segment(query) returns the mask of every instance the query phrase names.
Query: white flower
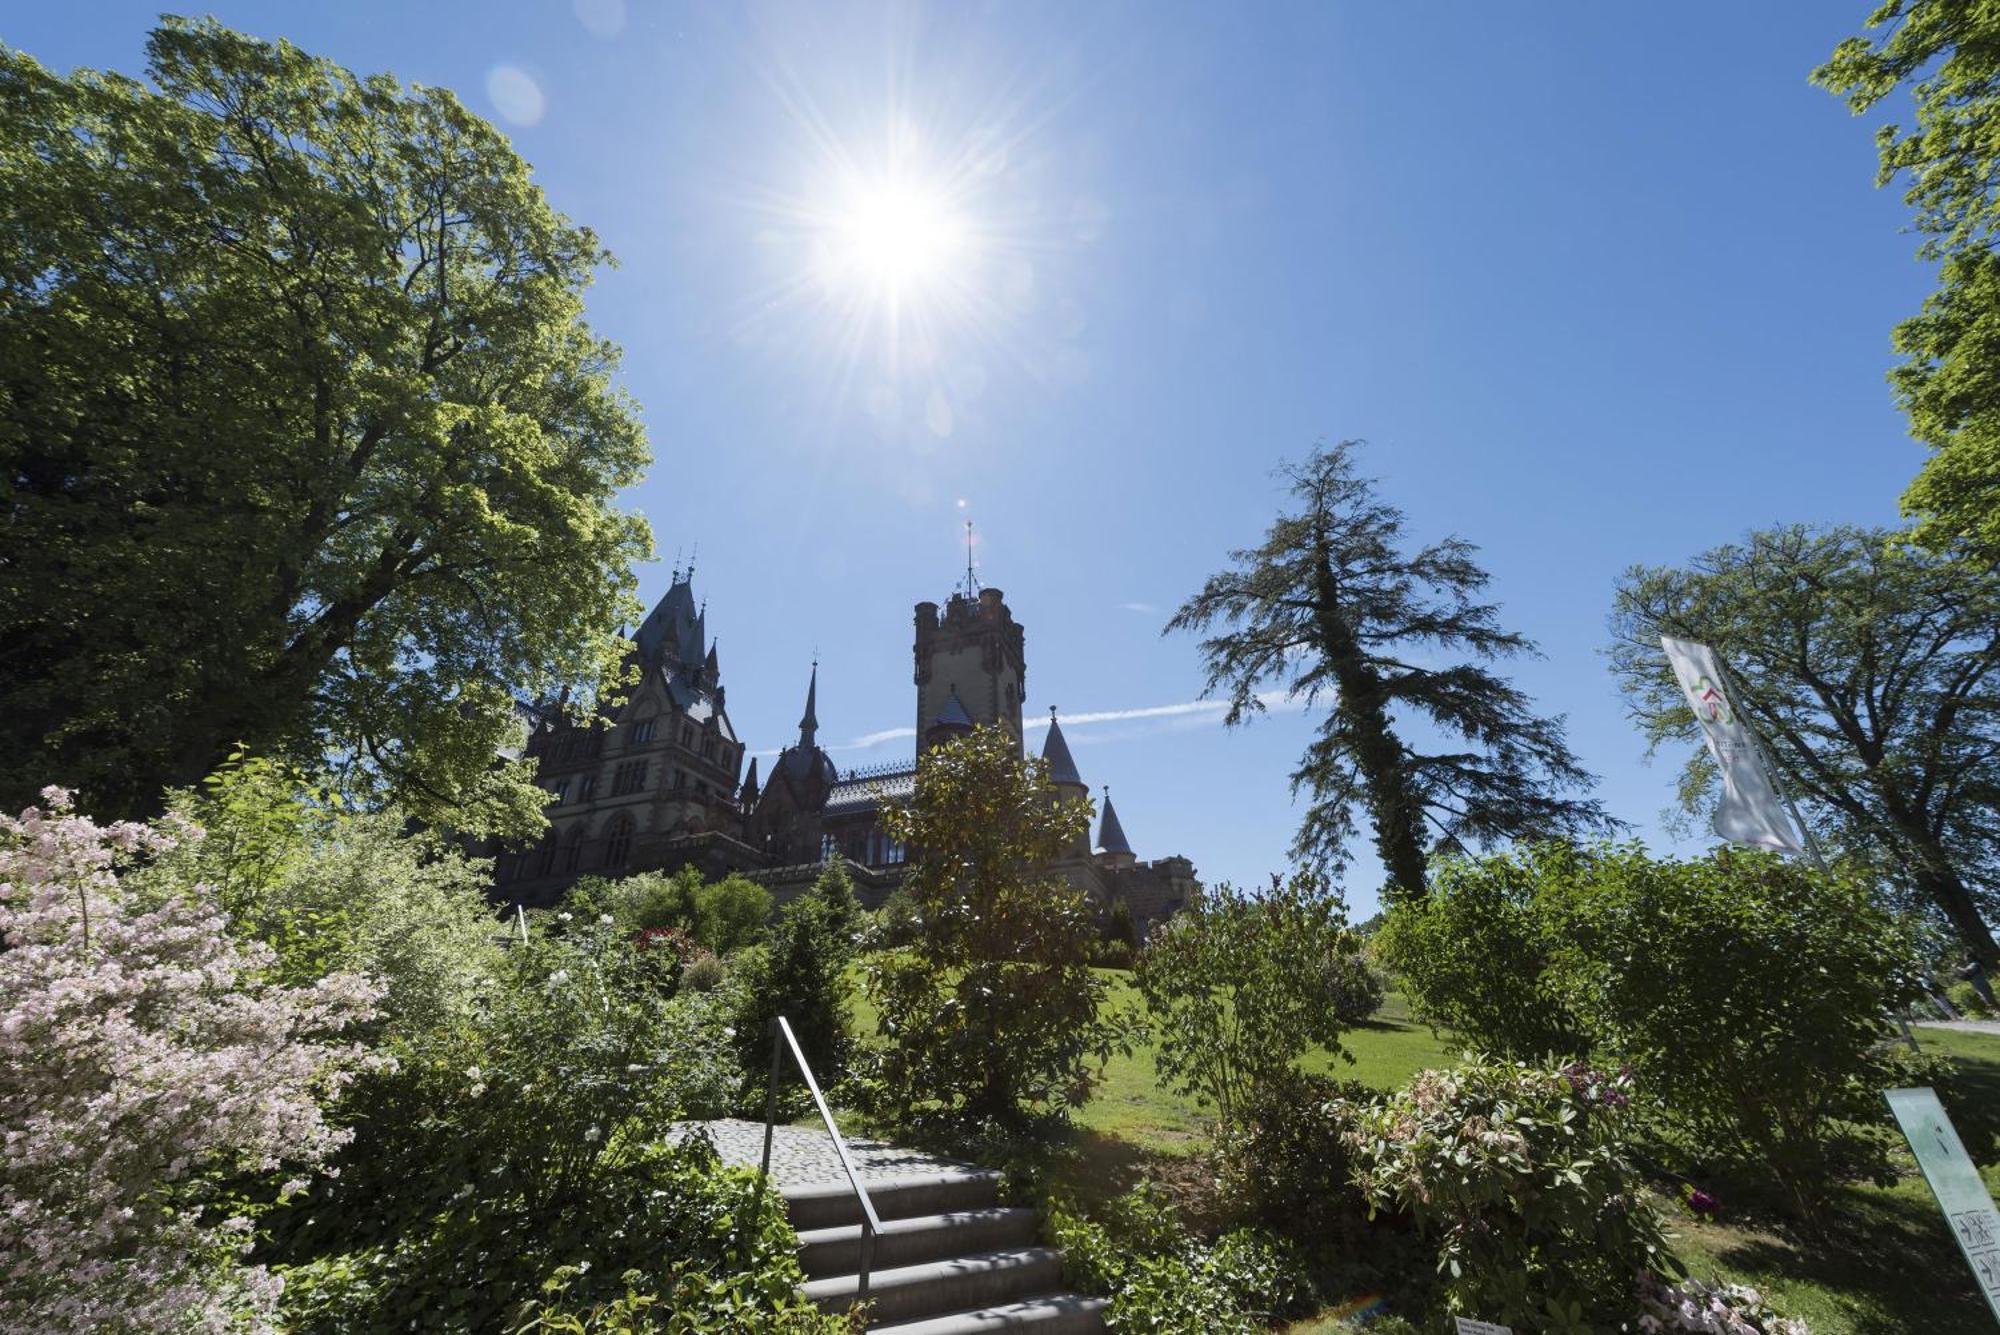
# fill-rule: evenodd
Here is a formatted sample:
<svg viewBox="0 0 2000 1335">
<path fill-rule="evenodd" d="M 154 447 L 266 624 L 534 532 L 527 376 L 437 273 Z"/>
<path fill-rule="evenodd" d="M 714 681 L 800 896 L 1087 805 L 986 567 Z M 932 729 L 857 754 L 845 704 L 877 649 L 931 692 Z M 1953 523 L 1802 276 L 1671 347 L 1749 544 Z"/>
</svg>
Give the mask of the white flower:
<svg viewBox="0 0 2000 1335">
<path fill-rule="evenodd" d="M 601 1137 L 601 1129 L 595 1125 L 591 1125 L 584 1133 L 584 1138 L 586 1142 L 594 1143 Z"/>
<path fill-rule="evenodd" d="M 611 925 L 614 920 L 611 914 L 600 914 L 599 923 L 603 925 Z"/>
<path fill-rule="evenodd" d="M 572 920 L 573 915 L 567 911 L 563 911 L 558 914 L 559 921 L 568 922 Z"/>
</svg>

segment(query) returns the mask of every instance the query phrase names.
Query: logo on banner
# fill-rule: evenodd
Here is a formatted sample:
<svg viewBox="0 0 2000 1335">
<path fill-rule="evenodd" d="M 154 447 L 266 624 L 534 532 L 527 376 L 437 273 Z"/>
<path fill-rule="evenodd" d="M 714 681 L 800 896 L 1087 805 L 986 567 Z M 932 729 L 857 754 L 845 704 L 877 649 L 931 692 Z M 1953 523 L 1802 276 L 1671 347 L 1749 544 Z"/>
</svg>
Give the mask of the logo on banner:
<svg viewBox="0 0 2000 1335">
<path fill-rule="evenodd" d="M 1702 675 L 1690 690 L 1690 698 L 1697 716 L 1706 721 L 1728 726 L 1734 721 L 1725 696 L 1708 676 Z"/>
</svg>

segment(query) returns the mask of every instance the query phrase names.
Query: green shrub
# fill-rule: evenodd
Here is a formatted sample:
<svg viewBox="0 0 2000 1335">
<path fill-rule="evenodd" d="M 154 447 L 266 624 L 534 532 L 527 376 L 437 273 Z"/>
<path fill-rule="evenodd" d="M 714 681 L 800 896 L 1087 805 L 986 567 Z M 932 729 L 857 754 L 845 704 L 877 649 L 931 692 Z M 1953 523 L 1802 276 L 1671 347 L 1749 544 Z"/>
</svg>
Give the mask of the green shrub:
<svg viewBox="0 0 2000 1335">
<path fill-rule="evenodd" d="M 272 1259 L 294 1266 L 300 1281 L 286 1288 L 287 1322 L 299 1330 L 493 1329 L 559 1265 L 588 1260 L 592 1277 L 578 1296 L 593 1302 L 617 1297 L 622 1272 L 639 1268 L 669 1292 L 680 1275 L 732 1273 L 739 1220 L 746 1218 L 743 1185 L 723 1176 L 706 1146 L 661 1147 L 674 1121 L 726 1112 L 737 1099 L 740 1077 L 729 1029 L 738 1003 L 728 988 L 671 995 L 675 952 L 642 948 L 613 925 L 592 923 L 515 946 L 483 988 L 474 1020 L 403 1033 L 390 1050 L 397 1063 L 356 1081 L 340 1109 L 356 1133 L 337 1161 L 339 1175 L 270 1217 Z M 795 1272 L 780 1214 L 766 1211 L 756 1251 L 740 1268 L 775 1295 L 787 1293 Z"/>
<path fill-rule="evenodd" d="M 872 921 L 868 929 L 868 941 L 871 949 L 899 949 L 914 945 L 920 938 L 922 929 L 917 905 L 908 893 L 899 887 L 887 896 L 880 908 L 871 915 Z"/>
<path fill-rule="evenodd" d="M 1103 939 L 1107 942 L 1123 943 L 1130 952 L 1136 953 L 1139 943 L 1136 927 L 1129 903 L 1123 896 L 1117 896 L 1112 899 L 1110 907 L 1104 916 Z"/>
<path fill-rule="evenodd" d="M 1378 1012 L 1386 996 L 1386 984 L 1382 976 L 1369 963 L 1364 950 L 1332 952 L 1324 960 L 1321 986 L 1336 1020 L 1343 1029 L 1363 1024 Z"/>
<path fill-rule="evenodd" d="M 1344 1023 L 1328 980 L 1350 977 L 1350 961 L 1359 966 L 1360 939 L 1346 927 L 1344 905 L 1319 877 L 1303 871 L 1255 897 L 1225 885 L 1196 891 L 1184 909 L 1153 933 L 1137 967 L 1135 982 L 1151 1014 L 1157 1036 L 1156 1063 L 1161 1079 L 1177 1092 L 1215 1109 L 1226 1132 L 1233 1127 L 1246 1103 L 1262 1089 L 1287 1079 L 1299 1057 L 1316 1044 L 1345 1057 L 1339 1039 Z"/>
<path fill-rule="evenodd" d="M 772 1052 L 774 1019 L 781 1015 L 787 1019 L 817 1079 L 824 1089 L 845 1077 L 850 1048 L 847 1017 L 846 972 L 850 946 L 838 927 L 839 907 L 816 892 L 808 892 L 783 908 L 768 945 L 743 954 L 740 1007 L 734 1023 L 737 1058 L 746 1078 L 745 1097 L 753 1111 L 761 1115 Z M 797 1076 L 786 1057 L 783 1081 L 796 1084 Z"/>
<path fill-rule="evenodd" d="M 1098 941 L 1091 949 L 1091 962 L 1094 967 L 1129 971 L 1135 967 L 1135 953 L 1131 945 L 1121 940 L 1108 939 Z"/>
<path fill-rule="evenodd" d="M 614 925 L 628 933 L 667 928 L 684 929 L 698 945 L 720 956 L 763 940 L 771 913 L 770 891 L 745 877 L 734 874 L 714 883 L 705 882 L 698 870 L 688 866 L 671 874 L 648 872 L 614 879 L 583 877 L 566 892 L 561 907 L 575 922 L 594 924 L 609 915 Z"/>
<path fill-rule="evenodd" d="M 1635 1066 L 1642 1087 L 1663 1105 L 1672 1127 L 1703 1154 L 1770 1177 L 1808 1214 L 1841 1166 L 1845 1122 L 1886 1120 L 1870 1078 L 1888 1031 L 1884 1018 L 1915 999 L 1920 980 L 1911 930 L 1875 904 L 1870 883 L 1859 876 L 1820 873 L 1773 855 L 1732 850 L 1685 862 L 1649 859 L 1636 847 L 1601 848 L 1575 862 L 1579 873 L 1550 886 L 1569 991 L 1606 1048 Z"/>
<path fill-rule="evenodd" d="M 1217 1144 L 1222 1192 L 1245 1216 L 1296 1237 L 1321 1241 L 1351 1233 L 1362 1208 L 1344 1138 L 1348 1125 L 1343 1109 L 1367 1102 L 1374 1092 L 1354 1081 L 1341 1082 L 1322 1075 L 1293 1072 L 1259 1088 L 1246 1106 L 1236 1127 Z"/>
<path fill-rule="evenodd" d="M 1388 910 L 1371 944 L 1396 975 L 1416 1016 L 1435 1028 L 1448 1029 L 1482 1050 L 1521 1060 L 1588 1055 L 1593 1042 L 1583 1022 L 1572 1012 L 1562 979 L 1551 970 L 1560 944 L 1548 920 L 1547 885 L 1574 877 L 1574 854 L 1564 845 L 1549 843 L 1514 857 L 1446 860 L 1437 867 L 1428 894 L 1401 898 Z"/>
<path fill-rule="evenodd" d="M 861 926 L 864 913 L 855 894 L 844 860 L 836 858 L 828 861 L 809 893 L 816 897 L 826 906 L 830 925 L 835 935 L 852 949 Z"/>
<path fill-rule="evenodd" d="M 1916 940 L 1910 927 L 1876 905 L 1867 879 L 1839 871 L 1824 874 L 1773 855 L 1730 849 L 1689 861 L 1653 860 L 1634 844 L 1580 850 L 1550 843 L 1502 856 L 1450 864 L 1427 900 L 1396 905 L 1382 933 L 1385 948 L 1423 1014 L 1510 1055 L 1595 1054 L 1630 1062 L 1672 1137 L 1702 1160 L 1726 1162 L 1776 1182 L 1800 1213 L 1809 1212 L 1831 1179 L 1879 1157 L 1858 1153 L 1870 1137 L 1845 1123 L 1884 1123 L 1879 1101 L 1864 1096 L 1891 1015 L 1917 996 Z"/>
<path fill-rule="evenodd" d="M 720 958 L 712 954 L 703 953 L 691 960 L 681 972 L 679 986 L 688 991 L 701 993 L 712 992 L 723 984 L 727 970 Z"/>
<path fill-rule="evenodd" d="M 1315 1296 L 1303 1255 L 1293 1243 L 1256 1229 L 1236 1229 L 1209 1246 L 1190 1234 L 1162 1195 L 1145 1185 L 1107 1205 L 1104 1222 L 1094 1222 L 1063 1201 L 1050 1205 L 1046 1227 L 1051 1242 L 1064 1250 L 1065 1277 L 1082 1291 L 1111 1298 L 1106 1323 L 1115 1331 L 1145 1332 L 1149 1335 L 1247 1335 L 1264 1330 L 1272 1320 L 1308 1312 Z"/>
<path fill-rule="evenodd" d="M 1337 1112 L 1352 1123 L 1345 1137 L 1357 1181 L 1372 1207 L 1407 1216 L 1435 1258 L 1447 1310 L 1523 1330 L 1566 1332 L 1615 1329 L 1636 1310 L 1639 1278 L 1646 1274 L 1679 1275 L 1628 1149 L 1630 1081 L 1577 1063 L 1563 1068 L 1484 1060 L 1443 1071 L 1422 1071 L 1406 1088 L 1382 1100 L 1343 1105 Z"/>
<path fill-rule="evenodd" d="M 501 929 L 485 896 L 491 868 L 431 833 L 412 833 L 397 809 L 368 812 L 348 808 L 323 786 L 277 761 L 238 758 L 195 790 L 168 794 L 169 823 L 190 822 L 206 831 L 203 837 L 183 839 L 133 880 L 142 893 L 161 895 L 175 887 L 202 882 L 215 888 L 234 935 L 262 942 L 277 952 L 271 979 L 285 985 L 305 985 L 335 972 L 365 973 L 384 987 L 376 1030 L 464 1021 L 474 1010 L 477 990 L 498 964 Z"/>
</svg>

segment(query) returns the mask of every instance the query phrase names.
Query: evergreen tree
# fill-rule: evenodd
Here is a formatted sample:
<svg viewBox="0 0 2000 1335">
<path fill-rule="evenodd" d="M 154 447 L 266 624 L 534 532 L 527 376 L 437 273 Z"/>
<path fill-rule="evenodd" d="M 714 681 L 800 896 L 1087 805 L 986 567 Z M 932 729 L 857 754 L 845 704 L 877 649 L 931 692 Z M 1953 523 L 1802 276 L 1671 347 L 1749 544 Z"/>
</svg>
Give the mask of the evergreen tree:
<svg viewBox="0 0 2000 1335">
<path fill-rule="evenodd" d="M 1313 799 L 1293 846 L 1298 857 L 1338 867 L 1345 864 L 1357 806 L 1365 810 L 1393 893 L 1420 895 L 1426 888 L 1426 850 L 1439 841 L 1458 848 L 1616 828 L 1598 802 L 1579 796 L 1595 783 L 1566 748 L 1560 719 L 1537 717 L 1525 695 L 1481 663 L 1534 652 L 1529 640 L 1497 626 L 1495 605 L 1475 600 L 1488 581 L 1469 543 L 1455 537 L 1406 552 L 1401 512 L 1377 499 L 1372 482 L 1354 473 L 1354 442 L 1343 442 L 1279 471 L 1302 506 L 1274 521 L 1260 547 L 1231 552 L 1232 567 L 1212 577 L 1169 621 L 1167 631 L 1216 632 L 1201 642 L 1209 691 L 1227 690 L 1232 727 L 1266 708 L 1266 683 L 1310 706 L 1330 696 L 1333 704 L 1291 779 Z M 1420 721 L 1447 743 L 1437 751 L 1419 751 L 1403 736 L 1407 722 Z M 1466 662 L 1438 662 L 1451 650 L 1467 654 Z"/>
</svg>

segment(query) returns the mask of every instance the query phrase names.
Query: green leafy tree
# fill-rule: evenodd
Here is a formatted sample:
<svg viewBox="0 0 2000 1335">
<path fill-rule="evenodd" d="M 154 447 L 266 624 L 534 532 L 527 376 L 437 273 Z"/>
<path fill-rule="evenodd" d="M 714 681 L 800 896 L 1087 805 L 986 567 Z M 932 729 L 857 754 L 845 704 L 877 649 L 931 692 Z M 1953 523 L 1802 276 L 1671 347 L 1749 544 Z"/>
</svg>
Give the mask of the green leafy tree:
<svg viewBox="0 0 2000 1335">
<path fill-rule="evenodd" d="M 844 1078 L 851 1046 L 848 1031 L 846 970 L 854 952 L 836 910 L 815 889 L 782 907 L 767 946 L 741 955 L 741 1007 L 734 1027 L 738 1053 L 749 1084 L 746 1092 L 762 1097 L 769 1076 L 774 1020 L 783 1015 L 795 1034 L 817 1081 L 825 1088 Z M 797 1080 L 787 1061 L 783 1068 L 785 1082 Z"/>
<path fill-rule="evenodd" d="M 2000 954 L 1987 923 L 2000 881 L 2000 599 L 2000 576 L 1976 564 L 1900 546 L 1888 530 L 1795 526 L 1756 533 L 1706 552 L 1683 567 L 1634 567 L 1621 578 L 1613 617 L 1612 669 L 1651 745 L 1698 742 L 1698 725 L 1658 646 L 1660 633 L 1709 643 L 1733 669 L 1735 703 L 1766 743 L 1781 779 L 1834 849 L 1879 867 L 1887 880 L 1942 917 L 1988 971 L 2000 970 Z M 1689 812 L 1707 809 L 1720 781 L 1705 746 L 1694 745 L 1682 775 L 1680 797 Z"/>
<path fill-rule="evenodd" d="M 2000 375 L 2000 257 L 1993 252 L 2000 219 L 2000 9 L 1963 0 L 1888 0 L 1865 20 L 1873 34 L 1844 39 L 1812 78 L 1862 114 L 1907 85 L 1914 101 L 1915 125 L 1885 124 L 1877 130 L 1880 185 L 1903 177 L 1925 259 L 1938 261 L 1939 286 L 1918 315 L 1897 327 L 1894 344 L 1908 358 L 1890 377 L 1916 437 L 1935 451 L 1903 498 L 1906 511 L 1918 518 L 1917 537 L 1940 548 L 1967 541 L 1989 565 L 2000 560 Z"/>
<path fill-rule="evenodd" d="M 1534 651 L 1525 637 L 1498 628 L 1495 605 L 1477 600 L 1489 577 L 1473 560 L 1474 547 L 1458 537 L 1406 551 L 1403 514 L 1376 497 L 1373 483 L 1354 472 L 1355 442 L 1341 442 L 1281 471 L 1300 507 L 1274 521 L 1260 546 L 1231 553 L 1233 567 L 1212 577 L 1169 621 L 1167 631 L 1218 632 L 1201 641 L 1209 691 L 1227 690 L 1232 727 L 1265 709 L 1267 683 L 1311 706 L 1329 695 L 1333 703 L 1291 780 L 1313 799 L 1294 844 L 1296 854 L 1337 868 L 1345 864 L 1357 806 L 1365 809 L 1393 894 L 1422 894 L 1426 885 L 1426 852 L 1433 841 L 1459 846 L 1611 829 L 1615 824 L 1596 801 L 1576 796 L 1595 783 L 1567 750 L 1560 720 L 1535 716 L 1524 694 L 1480 664 Z M 1403 735 L 1417 721 L 1446 742 L 1441 749 L 1420 752 Z M 1439 661 L 1456 652 L 1468 661 Z"/>
<path fill-rule="evenodd" d="M 864 979 L 886 1043 L 872 1053 L 871 1092 L 876 1101 L 900 1119 L 921 1111 L 1010 1124 L 1038 1112 L 1060 1112 L 1086 1101 L 1097 1075 L 1124 1035 L 1117 1017 L 1100 1014 L 1109 988 L 1088 967 L 1097 924 L 1086 897 L 1048 870 L 1089 826 L 1090 803 L 1059 798 L 1040 761 L 1020 756 L 1015 738 L 1002 728 L 982 727 L 922 756 L 911 801 L 884 810 L 884 831 L 917 852 L 902 884 L 915 909 L 915 942 L 871 957 Z"/>
<path fill-rule="evenodd" d="M 89 70 L 58 77 L 21 52 L 0 48 L 0 655 L 0 799 L 14 805 L 52 778 L 80 788 L 93 811 L 157 810 L 162 788 L 196 784 L 241 744 L 256 754 L 344 757 L 354 781 L 384 787 L 417 817 L 470 830 L 536 831 L 542 802 L 525 765 L 495 762 L 519 734 L 517 700 L 569 696 L 584 711 L 620 668 L 619 622 L 636 619 L 631 563 L 650 549 L 645 523 L 612 503 L 648 461 L 636 408 L 610 382 L 618 353 L 582 323 L 582 291 L 607 256 L 591 233 L 554 213 L 503 136 L 441 88 L 409 88 L 205 22 L 166 19 L 147 42 L 149 83 Z"/>
<path fill-rule="evenodd" d="M 1352 1060 L 1339 1041 L 1347 1022 L 1328 983 L 1359 957 L 1360 939 L 1346 927 L 1344 905 L 1321 877 L 1304 870 L 1273 884 L 1262 895 L 1249 895 L 1226 884 L 1197 890 L 1187 905 L 1154 933 L 1139 960 L 1134 981 L 1150 1012 L 1157 1043 L 1155 1058 L 1160 1076 L 1176 1091 L 1216 1110 L 1224 1132 L 1233 1131 L 1243 1110 L 1262 1092 L 1285 1082 L 1299 1058 L 1315 1045 Z"/>
</svg>

